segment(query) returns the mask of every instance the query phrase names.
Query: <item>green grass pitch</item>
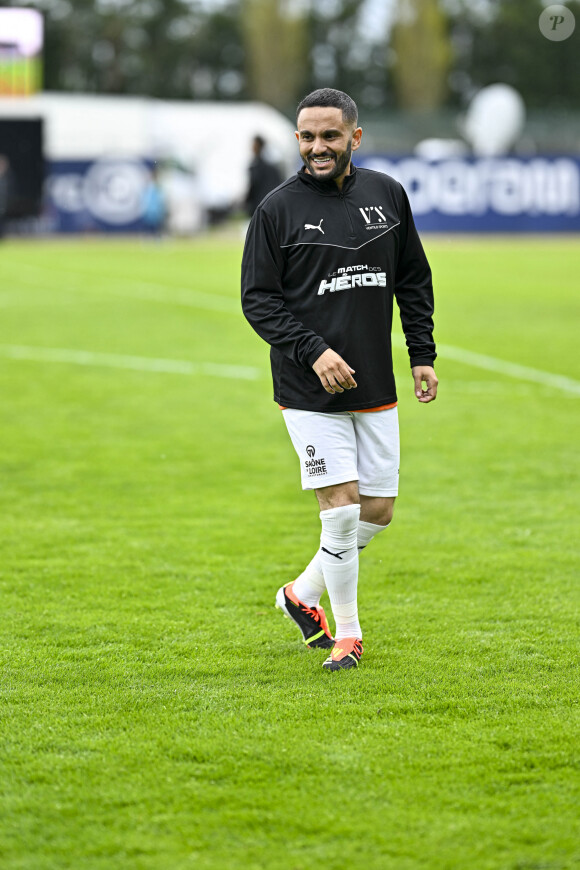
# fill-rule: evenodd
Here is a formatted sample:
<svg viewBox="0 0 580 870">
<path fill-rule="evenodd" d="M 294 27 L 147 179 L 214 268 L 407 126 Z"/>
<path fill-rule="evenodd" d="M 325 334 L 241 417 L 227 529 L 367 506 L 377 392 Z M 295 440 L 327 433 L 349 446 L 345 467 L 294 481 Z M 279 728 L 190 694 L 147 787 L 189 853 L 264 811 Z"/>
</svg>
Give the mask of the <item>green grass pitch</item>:
<svg viewBox="0 0 580 870">
<path fill-rule="evenodd" d="M 253 334 L 238 310 L 240 239 L 211 236 L 190 243 L 123 241 L 4 242 L 0 248 L 0 601 L 1 699 L 0 864 L 4 870 L 171 870 L 234 868 L 297 870 L 335 866 L 383 870 L 565 870 L 580 866 L 578 499 L 579 408 L 577 238 L 425 239 L 436 285 L 438 342 L 562 377 L 554 383 L 483 368 L 442 354 L 436 365 L 441 384 L 437 403 L 421 407 L 414 398 L 405 350 L 396 348 L 402 442 L 401 490 L 392 527 L 362 555 L 359 594 L 366 650 L 359 670 L 329 675 L 320 666 L 325 654 L 301 647 L 298 633 L 273 607 L 276 588 L 297 575 L 317 547 L 318 521 L 314 496 L 300 491 L 298 465 L 271 393 L 266 346 Z"/>
</svg>

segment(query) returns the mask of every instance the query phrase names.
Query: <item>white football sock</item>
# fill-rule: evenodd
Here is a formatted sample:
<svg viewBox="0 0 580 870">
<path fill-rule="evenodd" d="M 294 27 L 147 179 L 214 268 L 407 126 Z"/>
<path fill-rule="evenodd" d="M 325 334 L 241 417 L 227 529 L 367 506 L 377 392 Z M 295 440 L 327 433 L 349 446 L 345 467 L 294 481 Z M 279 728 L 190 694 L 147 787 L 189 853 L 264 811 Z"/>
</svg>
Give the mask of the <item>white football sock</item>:
<svg viewBox="0 0 580 870">
<path fill-rule="evenodd" d="M 301 601 L 310 607 L 317 607 L 321 597 L 326 587 L 320 561 L 320 551 L 317 551 L 313 559 L 294 582 L 294 592 Z M 357 548 L 359 553 L 369 544 L 373 537 L 386 529 L 391 524 L 379 525 L 359 520 L 357 532 Z"/>
<path fill-rule="evenodd" d="M 352 636 L 362 639 L 362 632 L 358 618 L 357 597 L 358 567 L 357 532 L 360 513 L 360 505 L 351 504 L 319 512 L 322 526 L 319 556 L 324 578 L 336 624 L 336 640 Z"/>
<path fill-rule="evenodd" d="M 325 584 L 319 557 L 318 551 L 309 564 L 294 582 L 293 590 L 298 599 L 310 607 L 316 607 L 325 589 Z"/>
<path fill-rule="evenodd" d="M 360 520 L 358 525 L 357 540 L 357 545 L 359 552 L 365 548 L 375 536 L 386 529 L 390 523 L 386 525 L 380 525 Z"/>
</svg>

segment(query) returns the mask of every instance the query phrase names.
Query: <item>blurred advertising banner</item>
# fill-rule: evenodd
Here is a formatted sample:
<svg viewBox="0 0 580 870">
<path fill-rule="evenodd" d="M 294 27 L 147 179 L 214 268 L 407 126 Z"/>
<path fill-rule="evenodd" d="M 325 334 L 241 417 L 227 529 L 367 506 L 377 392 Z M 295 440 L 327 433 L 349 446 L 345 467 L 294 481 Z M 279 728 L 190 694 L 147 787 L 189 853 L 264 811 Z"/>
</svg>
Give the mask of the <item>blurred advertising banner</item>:
<svg viewBox="0 0 580 870">
<path fill-rule="evenodd" d="M 374 155 L 361 157 L 357 156 L 357 165 L 383 172 L 398 179 L 408 193 L 417 226 L 420 231 L 450 232 L 576 232 L 580 230 L 580 159 L 574 156 L 515 158 L 454 158 L 430 162 L 413 156 L 391 158 L 387 156 Z"/>
<path fill-rule="evenodd" d="M 37 10 L 25 8 L 0 8 L 0 96 L 27 96 L 40 91 L 42 80 L 43 18 Z"/>
<path fill-rule="evenodd" d="M 419 230 L 430 232 L 580 232 L 580 158 L 564 156 L 555 157 L 466 159 L 456 158 L 432 162 L 412 156 L 393 158 L 375 155 L 357 157 L 357 164 L 392 175 L 400 181 L 408 193 Z M 48 161 L 44 196 L 43 231 L 71 233 L 112 232 L 141 232 L 147 229 L 147 189 L 151 182 L 151 162 L 143 160 L 104 159 L 91 161 Z M 161 171 L 158 179 L 167 207 L 166 229 L 187 235 L 200 229 L 205 202 L 203 194 L 190 176 L 183 173 Z"/>
<path fill-rule="evenodd" d="M 124 158 L 113 159 L 48 161 L 44 193 L 43 215 L 37 231 L 45 233 L 134 233 L 166 231 L 176 235 L 188 236 L 199 232 L 204 223 L 204 213 L 195 177 L 183 168 L 168 166 L 159 171 L 153 161 Z"/>
<path fill-rule="evenodd" d="M 44 214 L 47 225 L 54 232 L 74 233 L 109 232 L 129 232 L 144 230 L 144 198 L 149 172 L 147 164 L 137 161 L 121 160 L 99 161 L 79 161 L 53 161 L 48 164 L 48 173 L 45 185 L 45 199 Z"/>
</svg>

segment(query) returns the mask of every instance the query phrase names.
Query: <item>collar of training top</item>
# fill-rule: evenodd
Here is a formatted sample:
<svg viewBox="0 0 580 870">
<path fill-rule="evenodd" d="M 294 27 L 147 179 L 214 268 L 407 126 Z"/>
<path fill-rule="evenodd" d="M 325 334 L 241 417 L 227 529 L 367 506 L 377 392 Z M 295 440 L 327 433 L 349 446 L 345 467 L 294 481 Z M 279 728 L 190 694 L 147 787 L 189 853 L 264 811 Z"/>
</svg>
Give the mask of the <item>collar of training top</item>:
<svg viewBox="0 0 580 870">
<path fill-rule="evenodd" d="M 340 190 L 333 179 L 329 180 L 321 180 L 308 173 L 305 166 L 301 167 L 297 174 L 300 180 L 314 188 L 323 195 L 332 196 L 344 195 L 355 184 L 357 169 L 355 165 L 351 163 L 351 171 L 349 175 L 344 178 L 342 190 Z"/>
</svg>

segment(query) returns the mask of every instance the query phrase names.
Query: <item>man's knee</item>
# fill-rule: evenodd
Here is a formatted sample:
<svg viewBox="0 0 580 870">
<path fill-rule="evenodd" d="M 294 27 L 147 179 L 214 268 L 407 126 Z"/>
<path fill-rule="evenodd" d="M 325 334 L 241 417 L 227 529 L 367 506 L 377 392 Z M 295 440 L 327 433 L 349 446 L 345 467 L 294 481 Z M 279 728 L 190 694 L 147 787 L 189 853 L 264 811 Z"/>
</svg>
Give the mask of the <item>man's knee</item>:
<svg viewBox="0 0 580 870">
<path fill-rule="evenodd" d="M 360 504 L 360 500 L 357 481 L 352 481 L 322 488 L 314 490 L 320 506 L 321 511 L 353 504 L 357 505 Z"/>
<path fill-rule="evenodd" d="M 361 508 L 361 520 L 375 524 L 384 526 L 389 525 L 393 517 L 395 497 L 380 497 L 360 496 Z"/>
</svg>

